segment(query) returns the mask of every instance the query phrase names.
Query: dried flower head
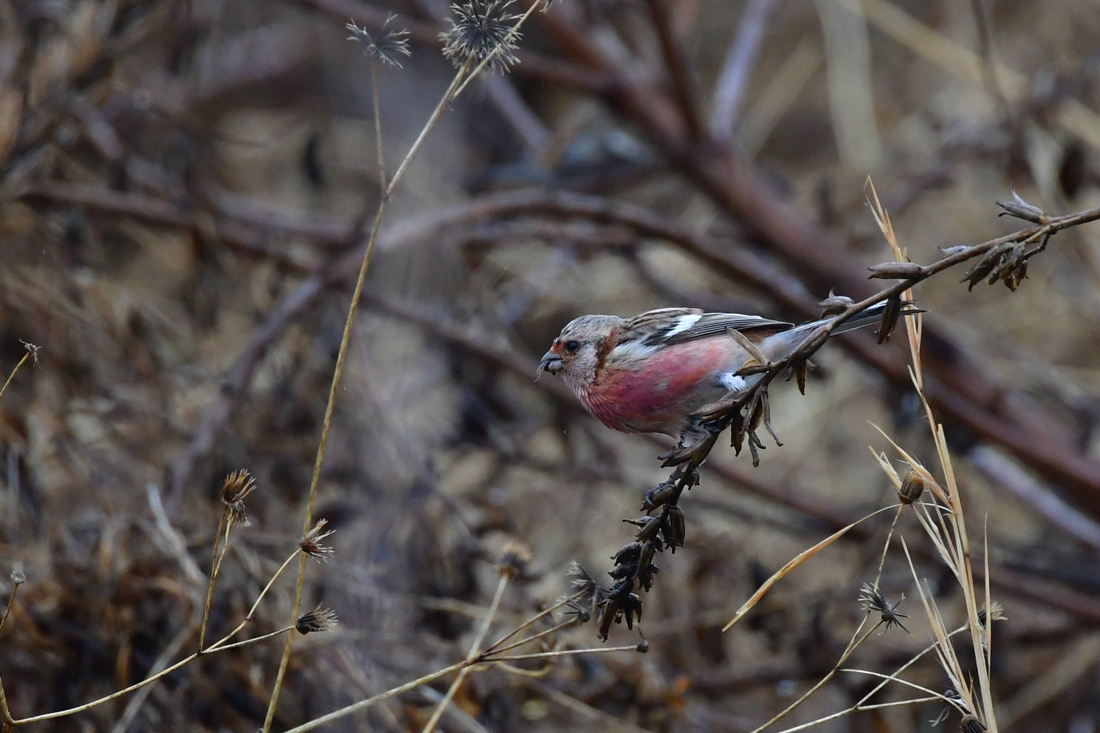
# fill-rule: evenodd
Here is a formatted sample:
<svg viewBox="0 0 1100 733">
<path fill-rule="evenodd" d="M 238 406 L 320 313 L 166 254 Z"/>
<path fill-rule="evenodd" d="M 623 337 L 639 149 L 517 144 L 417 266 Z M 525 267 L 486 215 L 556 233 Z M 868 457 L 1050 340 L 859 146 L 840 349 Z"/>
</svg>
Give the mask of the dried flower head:
<svg viewBox="0 0 1100 733">
<path fill-rule="evenodd" d="M 391 14 L 383 24 L 380 34 L 375 37 L 370 34 L 367 29 L 358 27 L 353 21 L 348 23 L 345 27 L 353 34 L 346 39 L 363 43 L 365 55 L 386 65 L 398 68 L 403 67 L 397 57 L 402 56 L 411 56 L 408 40 L 409 31 L 405 29 L 386 31 L 386 27 L 395 16 Z"/>
<path fill-rule="evenodd" d="M 26 580 L 26 576 L 22 571 L 18 570 L 13 570 L 9 577 L 11 582 L 16 586 L 23 584 Z"/>
<path fill-rule="evenodd" d="M 247 515 L 246 507 L 243 501 L 236 501 L 229 505 L 228 510 L 228 528 L 238 527 L 245 528 L 251 526 L 251 521 Z"/>
<path fill-rule="evenodd" d="M 221 501 L 228 510 L 228 516 L 227 533 L 230 528 L 237 526 L 242 527 L 248 527 L 251 523 L 248 518 L 244 500 L 256 487 L 256 482 L 248 471 L 242 469 L 229 474 L 226 478 L 221 493 Z"/>
<path fill-rule="evenodd" d="M 20 340 L 26 351 L 30 354 L 34 366 L 37 367 L 39 364 L 39 351 L 41 346 Z"/>
<path fill-rule="evenodd" d="M 592 615 L 594 615 L 597 607 L 606 597 L 607 591 L 597 583 L 593 577 L 576 561 L 572 561 L 567 572 L 567 576 L 570 582 L 570 589 L 573 595 L 577 595 L 576 603 L 587 609 L 585 621 Z"/>
<path fill-rule="evenodd" d="M 921 475 L 915 471 L 911 470 L 906 474 L 898 491 L 900 501 L 904 504 L 911 504 L 919 500 L 925 489 L 925 481 Z"/>
<path fill-rule="evenodd" d="M 243 501 L 256 487 L 256 482 L 247 470 L 241 469 L 230 474 L 226 477 L 221 494 L 221 501 L 225 506 L 230 507 L 235 503 Z"/>
<path fill-rule="evenodd" d="M 510 542 L 505 547 L 502 553 L 498 569 L 500 575 L 513 579 L 524 574 L 531 559 L 530 550 L 521 544 L 514 542 Z"/>
<path fill-rule="evenodd" d="M 337 617 L 335 612 L 331 609 L 318 605 L 315 609 L 299 617 L 294 627 L 299 633 L 304 635 L 309 633 L 330 631 L 337 626 Z"/>
<path fill-rule="evenodd" d="M 874 585 L 864 584 L 861 588 L 860 601 L 864 610 L 868 612 L 878 612 L 884 625 L 883 634 L 895 625 L 909 633 L 907 628 L 901 623 L 900 619 L 909 617 L 905 614 L 900 613 L 896 610 L 904 600 L 904 594 L 896 604 L 888 604 L 884 597 Z"/>
<path fill-rule="evenodd" d="M 487 68 L 491 71 L 502 72 L 519 61 L 514 52 L 521 35 L 514 27 L 520 16 L 508 10 L 515 0 L 468 0 L 463 3 L 456 3 L 450 6 L 454 17 L 449 19 L 451 29 L 439 35 L 444 44 L 443 55 L 457 67 L 469 62 L 479 63 L 489 57 Z"/>
<path fill-rule="evenodd" d="M 991 618 L 994 621 L 1002 621 L 1007 619 L 1002 604 L 996 601 L 992 601 L 987 609 L 979 609 L 978 616 L 979 621 L 984 627 L 987 622 L 987 618 Z"/>
<path fill-rule="evenodd" d="M 336 530 L 322 531 L 327 524 L 327 519 L 321 518 L 310 531 L 299 540 L 299 547 L 301 551 L 318 560 L 318 562 L 325 561 L 334 553 L 334 549 L 329 546 L 322 545 L 321 541 L 333 534 Z"/>
</svg>

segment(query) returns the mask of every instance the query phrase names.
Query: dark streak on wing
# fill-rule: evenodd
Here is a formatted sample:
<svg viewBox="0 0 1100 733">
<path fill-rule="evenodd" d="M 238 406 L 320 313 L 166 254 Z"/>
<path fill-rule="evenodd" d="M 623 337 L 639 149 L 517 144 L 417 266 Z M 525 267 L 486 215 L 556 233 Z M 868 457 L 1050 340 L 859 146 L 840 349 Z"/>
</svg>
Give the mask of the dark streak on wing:
<svg viewBox="0 0 1100 733">
<path fill-rule="evenodd" d="M 760 317 L 729 313 L 704 313 L 699 320 L 688 329 L 667 337 L 663 334 L 675 330 L 676 322 L 672 322 L 667 329 L 653 334 L 644 342 L 648 345 L 660 344 L 671 345 L 725 333 L 730 329 L 742 332 L 760 329 L 770 329 L 778 332 L 791 328 L 793 324 Z M 685 315 L 699 312 L 685 309 Z"/>
</svg>

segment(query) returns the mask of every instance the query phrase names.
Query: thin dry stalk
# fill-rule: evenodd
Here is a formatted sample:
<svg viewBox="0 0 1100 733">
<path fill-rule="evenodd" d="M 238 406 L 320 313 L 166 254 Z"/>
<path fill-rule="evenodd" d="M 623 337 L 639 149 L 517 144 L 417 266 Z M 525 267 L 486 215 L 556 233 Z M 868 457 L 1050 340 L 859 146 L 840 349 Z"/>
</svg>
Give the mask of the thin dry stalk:
<svg viewBox="0 0 1100 733">
<path fill-rule="evenodd" d="M 506 52 L 506 44 L 519 33 L 519 29 L 539 4 L 534 1 L 525 13 L 514 25 L 499 45 L 494 48 L 475 67 L 472 58 L 465 59 L 392 178 L 385 186 L 372 225 L 347 314 L 332 378 L 316 455 L 304 519 L 304 533 L 310 530 L 333 412 L 350 340 L 352 329 L 381 224 L 390 198 L 422 146 L 428 135 L 438 122 L 447 106 L 454 101 L 471 79 L 482 71 L 499 55 Z M 295 635 L 288 635 L 272 691 L 262 731 L 267 733 L 270 729 L 288 665 Z M 299 564 L 292 617 L 297 618 L 301 611 L 307 556 L 303 554 Z M 376 113 L 376 138 L 382 140 L 380 118 Z M 383 158 L 379 151 L 379 165 L 383 166 Z M 377 111 L 377 94 L 375 94 L 375 108 Z M 376 84 L 372 89 L 377 92 Z"/>
</svg>

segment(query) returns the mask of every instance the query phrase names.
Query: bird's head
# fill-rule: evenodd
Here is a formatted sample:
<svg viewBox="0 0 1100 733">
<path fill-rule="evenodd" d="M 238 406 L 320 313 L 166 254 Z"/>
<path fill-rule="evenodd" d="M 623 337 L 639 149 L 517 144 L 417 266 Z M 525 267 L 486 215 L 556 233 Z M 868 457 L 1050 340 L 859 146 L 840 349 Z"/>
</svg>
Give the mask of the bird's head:
<svg viewBox="0 0 1100 733">
<path fill-rule="evenodd" d="M 588 315 L 575 319 L 565 326 L 541 360 L 536 375 L 536 382 L 543 372 L 560 375 L 573 390 L 580 390 L 592 384 L 603 360 L 614 346 L 613 337 L 622 321 L 618 316 Z"/>
</svg>

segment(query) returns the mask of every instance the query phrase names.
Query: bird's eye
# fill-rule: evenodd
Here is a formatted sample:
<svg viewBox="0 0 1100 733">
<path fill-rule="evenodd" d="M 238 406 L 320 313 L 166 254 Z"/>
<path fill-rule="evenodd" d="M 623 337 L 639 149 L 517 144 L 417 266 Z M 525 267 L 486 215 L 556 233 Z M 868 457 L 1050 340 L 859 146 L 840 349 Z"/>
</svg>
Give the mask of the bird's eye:
<svg viewBox="0 0 1100 733">
<path fill-rule="evenodd" d="M 564 349 L 570 353 L 575 353 L 579 349 L 580 345 L 579 341 L 574 340 L 570 340 L 564 343 Z"/>
</svg>

